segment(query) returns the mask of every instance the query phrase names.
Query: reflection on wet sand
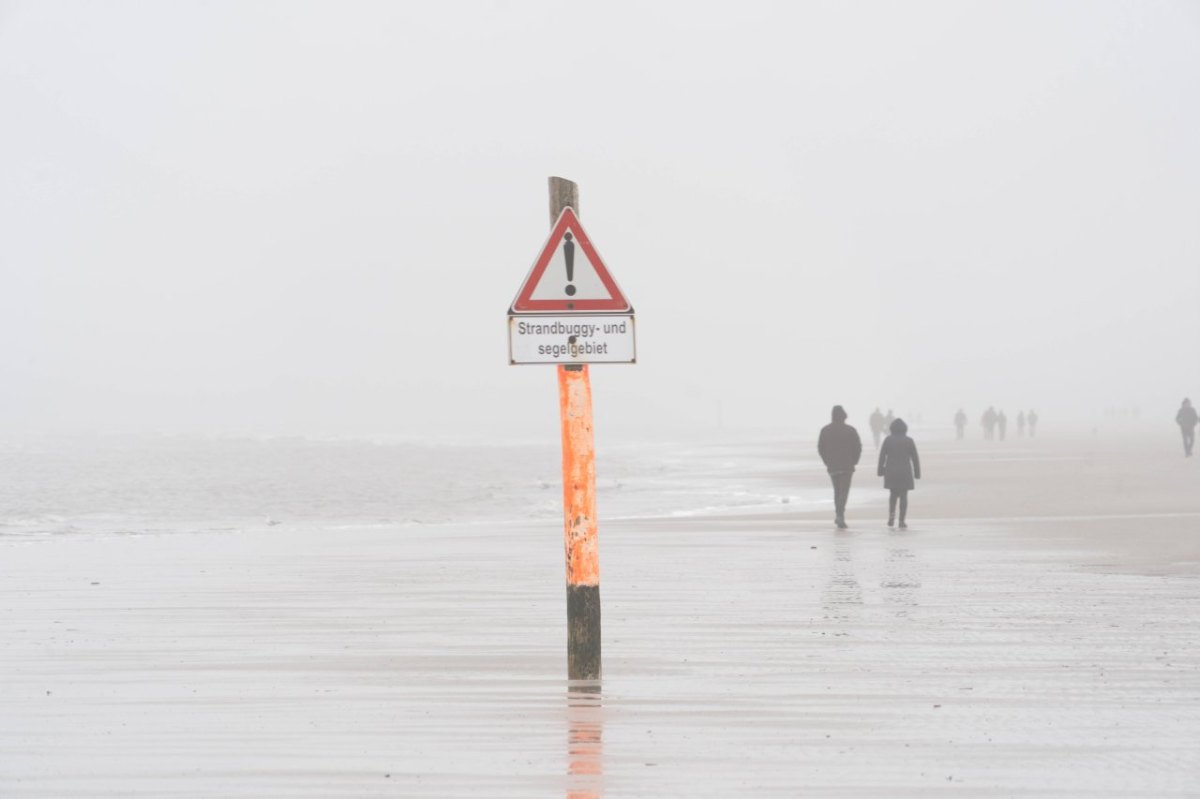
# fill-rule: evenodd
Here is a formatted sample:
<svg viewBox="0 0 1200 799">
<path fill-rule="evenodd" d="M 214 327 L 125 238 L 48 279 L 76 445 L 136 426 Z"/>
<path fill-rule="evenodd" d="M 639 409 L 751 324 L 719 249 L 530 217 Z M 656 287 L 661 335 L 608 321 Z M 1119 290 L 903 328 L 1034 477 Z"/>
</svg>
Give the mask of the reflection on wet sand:
<svg viewBox="0 0 1200 799">
<path fill-rule="evenodd" d="M 865 609 L 870 617 L 877 615 L 867 608 L 869 599 L 877 612 L 882 609 L 873 601 L 881 599 L 884 606 L 892 609 L 889 615 L 897 619 L 906 619 L 917 605 L 922 582 L 920 557 L 911 540 L 912 533 L 903 531 L 888 531 L 885 551 L 880 552 L 878 539 L 860 540 L 854 533 L 838 532 L 833 542 L 833 559 L 822 598 L 825 621 L 845 623 L 862 621 Z M 870 589 L 877 581 L 880 591 L 874 595 Z M 864 583 L 868 596 L 864 595 Z"/>
<path fill-rule="evenodd" d="M 915 549 L 909 547 L 905 540 L 911 534 L 903 531 L 893 531 L 888 533 L 888 546 L 884 562 L 882 579 L 880 584 L 885 604 L 896 606 L 895 613 L 896 618 L 907 618 L 911 609 L 918 607 L 917 599 L 921 586 L 920 562 Z"/>
<path fill-rule="evenodd" d="M 825 620 L 847 622 L 857 619 L 863 603 L 862 591 L 855 573 L 853 555 L 854 544 L 850 533 L 838 533 L 834 541 L 834 559 L 828 582 L 822 598 L 822 603 Z"/>
<path fill-rule="evenodd" d="M 567 693 L 568 753 L 568 768 L 567 799 L 598 799 L 602 796 L 603 756 L 603 708 L 600 682 L 572 682 Z"/>
</svg>

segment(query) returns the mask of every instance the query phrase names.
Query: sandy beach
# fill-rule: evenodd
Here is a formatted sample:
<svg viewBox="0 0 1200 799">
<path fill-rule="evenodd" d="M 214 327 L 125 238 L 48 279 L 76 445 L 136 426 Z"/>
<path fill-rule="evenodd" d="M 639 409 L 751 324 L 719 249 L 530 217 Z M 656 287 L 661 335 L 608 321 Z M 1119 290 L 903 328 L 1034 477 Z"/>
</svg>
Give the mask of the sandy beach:
<svg viewBox="0 0 1200 799">
<path fill-rule="evenodd" d="M 1200 390 L 1200 0 L 756 2 L 283 2 L 0 0 L 0 659 L 0 799 L 794 799 L 1200 799 Z M 889 527 L 886 483 L 909 503 L 906 526 Z"/>
<path fill-rule="evenodd" d="M 834 530 L 829 505 L 781 504 L 774 510 L 647 519 L 605 519 L 603 482 L 600 500 L 605 675 L 601 685 L 569 685 L 564 678 L 564 600 L 561 525 L 550 521 L 322 530 L 288 527 L 163 534 L 0 537 L 0 795 L 7 797 L 252 797 L 479 796 L 1200 797 L 1200 462 L 1182 459 L 1171 442 L 1079 438 L 998 444 L 934 442 L 922 447 L 926 479 L 913 495 L 909 531 L 883 526 L 884 494 L 868 463 L 856 476 L 846 532 Z M 825 481 L 805 443 L 780 443 L 756 482 L 823 496 Z"/>
</svg>

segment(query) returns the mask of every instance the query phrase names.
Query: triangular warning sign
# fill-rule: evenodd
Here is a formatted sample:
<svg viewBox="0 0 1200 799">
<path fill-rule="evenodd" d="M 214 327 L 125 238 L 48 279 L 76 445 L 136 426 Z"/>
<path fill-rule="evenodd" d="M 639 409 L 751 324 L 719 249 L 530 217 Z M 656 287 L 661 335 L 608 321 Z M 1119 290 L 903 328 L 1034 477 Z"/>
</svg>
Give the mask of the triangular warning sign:
<svg viewBox="0 0 1200 799">
<path fill-rule="evenodd" d="M 510 313 L 583 312 L 627 312 L 632 309 L 594 248 L 572 208 L 565 207 L 557 220 L 546 244 L 522 285 L 510 309 Z"/>
</svg>

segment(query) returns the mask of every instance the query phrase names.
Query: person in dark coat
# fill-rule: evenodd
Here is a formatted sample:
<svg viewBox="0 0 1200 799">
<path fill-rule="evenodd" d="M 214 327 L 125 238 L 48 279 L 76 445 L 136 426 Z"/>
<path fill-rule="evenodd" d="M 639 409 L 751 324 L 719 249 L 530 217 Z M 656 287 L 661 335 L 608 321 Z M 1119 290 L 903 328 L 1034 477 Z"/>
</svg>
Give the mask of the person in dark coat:
<svg viewBox="0 0 1200 799">
<path fill-rule="evenodd" d="M 954 420 L 956 431 L 956 439 L 961 441 L 964 437 L 964 433 L 968 418 L 965 412 L 960 408 L 955 415 Z"/>
<path fill-rule="evenodd" d="M 995 428 L 997 421 L 997 416 L 994 407 L 990 406 L 983 414 L 981 419 L 981 423 L 984 430 L 984 440 L 993 440 Z"/>
<path fill-rule="evenodd" d="M 1195 429 L 1200 419 L 1189 398 L 1185 398 L 1176 416 L 1176 422 L 1180 426 L 1183 439 L 1185 457 L 1192 457 L 1195 438 Z"/>
<path fill-rule="evenodd" d="M 891 434 L 885 439 L 880 450 L 877 473 L 884 478 L 884 487 L 890 491 L 888 527 L 895 525 L 897 506 L 899 506 L 899 528 L 906 529 L 906 518 L 908 502 L 907 493 L 915 487 L 914 480 L 921 478 L 920 461 L 915 443 L 907 434 L 907 424 L 901 419 L 896 419 L 890 427 Z"/>
<path fill-rule="evenodd" d="M 876 449 L 879 447 L 884 427 L 884 417 L 878 406 L 869 417 L 869 425 L 873 438 Z"/>
<path fill-rule="evenodd" d="M 830 475 L 834 490 L 835 512 L 835 524 L 840 529 L 846 529 L 845 509 L 853 473 L 861 457 L 862 447 L 859 435 L 855 428 L 846 424 L 847 414 L 841 405 L 833 406 L 831 414 L 832 421 L 820 431 L 818 443 L 818 452 Z"/>
</svg>

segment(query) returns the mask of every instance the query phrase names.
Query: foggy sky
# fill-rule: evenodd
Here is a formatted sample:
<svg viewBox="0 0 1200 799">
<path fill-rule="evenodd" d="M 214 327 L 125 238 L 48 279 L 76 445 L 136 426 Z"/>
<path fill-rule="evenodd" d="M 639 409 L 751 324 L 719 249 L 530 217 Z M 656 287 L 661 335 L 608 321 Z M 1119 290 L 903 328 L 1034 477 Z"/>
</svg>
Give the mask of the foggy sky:
<svg viewBox="0 0 1200 799">
<path fill-rule="evenodd" d="M 1169 422 L 1182 395 L 1200 396 L 1200 9 L 1196 3 L 870 3 L 0 3 L 0 433 L 117 432 L 546 438 L 558 429 L 553 366 L 508 367 L 504 312 L 548 233 L 546 177 L 559 174 L 580 183 L 582 222 L 639 314 L 639 365 L 592 367 L 598 432 L 615 437 L 725 425 L 809 432 L 840 401 L 860 424 L 875 404 L 947 423 L 954 409 L 1037 407 L 1045 420 L 1092 417 L 1105 405 L 1134 405 Z"/>
</svg>

